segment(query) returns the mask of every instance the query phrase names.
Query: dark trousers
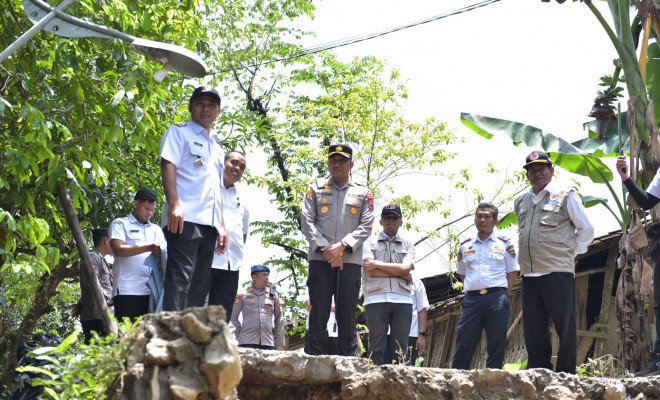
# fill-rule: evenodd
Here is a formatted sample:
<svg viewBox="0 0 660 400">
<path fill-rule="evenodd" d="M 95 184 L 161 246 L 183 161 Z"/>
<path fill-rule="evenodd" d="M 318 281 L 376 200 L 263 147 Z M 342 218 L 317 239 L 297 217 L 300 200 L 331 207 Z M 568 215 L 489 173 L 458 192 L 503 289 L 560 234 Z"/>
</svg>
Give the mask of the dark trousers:
<svg viewBox="0 0 660 400">
<path fill-rule="evenodd" d="M 94 320 L 81 321 L 85 344 L 89 344 L 93 336 L 92 332 L 97 332 L 98 336 L 102 337 L 107 336 L 107 331 L 106 333 L 105 328 L 101 319 L 92 319 Z"/>
<path fill-rule="evenodd" d="M 235 300 L 237 293 L 239 281 L 239 271 L 233 271 L 225 269 L 220 269 L 212 268 L 211 273 L 211 278 L 208 305 L 219 305 L 223 306 L 226 312 L 226 316 L 227 322 L 229 322 L 232 314 L 233 304 Z"/>
<path fill-rule="evenodd" d="M 557 272 L 537 277 L 522 277 L 522 303 L 524 336 L 528 357 L 527 369 L 540 368 L 552 369 L 551 359 L 552 353 L 551 339 L 549 329 L 549 324 L 551 319 L 559 338 L 559 347 L 557 357 L 556 372 L 576 373 L 577 346 L 575 312 L 575 281 L 573 273 L 561 272 Z"/>
<path fill-rule="evenodd" d="M 338 332 L 339 355 L 348 356 L 355 356 L 357 352 L 356 321 L 355 315 L 360 287 L 361 271 L 361 265 L 344 263 L 342 271 L 338 268 L 332 268 L 329 263 L 324 261 L 312 260 L 309 264 L 309 273 L 307 284 L 309 291 L 311 304 L 309 337 L 305 349 L 306 354 L 317 355 L 328 354 L 328 344 L 327 323 L 331 309 L 332 296 L 335 295 L 335 307 Z"/>
<path fill-rule="evenodd" d="M 416 346 L 418 337 L 410 336 L 408 340 L 408 346 L 405 361 L 406 359 L 406 365 L 411 366 L 415 366 L 415 361 L 418 356 L 418 352 Z M 386 344 L 384 354 L 384 364 L 394 364 L 397 360 L 393 359 L 391 347 L 391 339 L 389 334 L 387 337 Z"/>
<path fill-rule="evenodd" d="M 165 228 L 164 233 L 167 241 L 168 251 L 167 267 L 165 275 L 163 309 L 165 311 L 178 311 L 191 307 L 200 307 L 204 305 L 211 273 L 211 267 L 217 236 L 217 230 L 211 226 L 197 224 L 189 222 L 184 222 L 183 234 L 175 234 Z"/>
<path fill-rule="evenodd" d="M 472 359 L 477 346 L 482 336 L 482 331 L 485 330 L 487 343 L 487 357 L 486 368 L 501 369 L 503 365 L 506 345 L 506 338 L 510 309 L 510 302 L 508 293 L 506 288 L 491 289 L 485 294 L 466 294 L 462 301 L 462 311 L 457 329 L 455 352 L 452 362 L 452 368 L 469 370 Z"/>
<path fill-rule="evenodd" d="M 654 353 L 660 353 L 660 262 L 654 262 L 654 277 L 653 281 L 654 297 L 654 306 L 655 322 L 656 338 L 654 344 Z"/>
<path fill-rule="evenodd" d="M 113 298 L 113 302 L 115 310 L 115 315 L 118 320 L 121 321 L 125 318 L 129 318 L 133 322 L 139 317 L 148 313 L 149 311 L 149 295 L 118 295 Z"/>
<path fill-rule="evenodd" d="M 390 328 L 391 343 L 390 344 L 391 350 L 398 362 L 402 363 L 405 359 L 409 336 L 412 317 L 412 304 L 406 304 L 382 302 L 365 305 L 365 314 L 368 330 L 369 328 L 369 357 L 374 364 L 379 365 L 390 362 L 390 360 L 384 358 L 384 351 L 386 346 L 388 327 Z"/>
</svg>

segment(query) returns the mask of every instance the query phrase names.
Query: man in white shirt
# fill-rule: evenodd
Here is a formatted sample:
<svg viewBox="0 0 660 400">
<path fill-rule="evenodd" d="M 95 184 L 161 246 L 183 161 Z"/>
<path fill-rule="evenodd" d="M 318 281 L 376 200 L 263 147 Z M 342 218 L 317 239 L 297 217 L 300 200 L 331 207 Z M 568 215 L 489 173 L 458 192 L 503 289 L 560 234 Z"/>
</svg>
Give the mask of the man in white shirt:
<svg viewBox="0 0 660 400">
<path fill-rule="evenodd" d="M 200 86 L 194 90 L 189 102 L 191 120 L 173 125 L 165 132 L 161 141 L 161 171 L 166 201 L 162 221 L 168 245 L 168 257 L 165 275 L 163 311 L 178 311 L 186 308 L 203 306 L 206 298 L 214 251 L 220 254 L 225 251 L 227 244 L 222 218 L 222 206 L 220 198 L 220 185 L 224 167 L 224 153 L 219 137 L 212 127 L 220 112 L 220 97 L 217 89 L 207 86 Z"/>
<path fill-rule="evenodd" d="M 223 179 L 221 187 L 221 195 L 223 207 L 223 215 L 228 241 L 227 251 L 222 254 L 215 254 L 213 259 L 209 295 L 209 305 L 221 305 L 225 308 L 227 323 L 231 318 L 233 304 L 238 290 L 239 278 L 239 271 L 242 265 L 243 257 L 243 246 L 248 236 L 249 216 L 248 211 L 240 201 L 239 195 L 235 184 L 241 179 L 246 168 L 246 158 L 244 153 L 234 150 L 225 156 Z"/>
<path fill-rule="evenodd" d="M 552 348 L 549 330 L 550 318 L 559 337 L 559 346 L 557 355 L 556 372 L 575 373 L 577 358 L 577 341 L 575 317 L 575 256 L 586 251 L 594 236 L 594 229 L 587 217 L 578 195 L 571 189 L 551 181 L 555 170 L 549 157 L 545 152 L 535 151 L 527 156 L 524 168 L 532 188 L 514 200 L 519 229 L 519 262 L 522 281 L 523 328 L 528 358 L 527 368 L 542 368 L 551 369 Z"/>
<path fill-rule="evenodd" d="M 113 301 L 115 309 L 115 316 L 120 320 L 125 317 L 134 320 L 138 317 L 147 313 L 149 309 L 149 296 L 151 292 L 147 286 L 147 282 L 151 273 L 151 269 L 145 265 L 145 260 L 152 253 L 160 257 L 161 248 L 166 248 L 166 244 L 162 229 L 157 225 L 149 222 L 157 203 L 157 196 L 151 189 L 143 188 L 136 193 L 133 203 L 133 212 L 126 217 L 115 219 L 110 225 L 110 245 L 115 257 L 115 261 L 113 265 Z"/>
</svg>

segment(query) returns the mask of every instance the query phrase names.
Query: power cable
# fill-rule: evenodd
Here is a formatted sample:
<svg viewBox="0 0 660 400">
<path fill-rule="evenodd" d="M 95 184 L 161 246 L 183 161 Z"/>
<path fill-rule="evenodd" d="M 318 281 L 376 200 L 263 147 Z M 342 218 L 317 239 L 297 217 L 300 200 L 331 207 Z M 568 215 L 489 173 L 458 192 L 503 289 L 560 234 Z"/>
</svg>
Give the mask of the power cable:
<svg viewBox="0 0 660 400">
<path fill-rule="evenodd" d="M 261 66 L 279 62 L 286 61 L 317 53 L 323 51 L 337 48 L 360 42 L 370 40 L 382 36 L 406 29 L 436 21 L 447 17 L 456 15 L 467 12 L 501 1 L 502 0 L 486 0 L 450 12 L 438 15 L 422 20 L 401 25 L 389 28 L 369 34 L 349 38 L 331 42 L 303 49 L 300 53 L 285 57 L 262 62 L 242 67 L 247 68 Z M 212 74 L 227 72 L 231 71 L 231 67 L 214 72 Z"/>
</svg>

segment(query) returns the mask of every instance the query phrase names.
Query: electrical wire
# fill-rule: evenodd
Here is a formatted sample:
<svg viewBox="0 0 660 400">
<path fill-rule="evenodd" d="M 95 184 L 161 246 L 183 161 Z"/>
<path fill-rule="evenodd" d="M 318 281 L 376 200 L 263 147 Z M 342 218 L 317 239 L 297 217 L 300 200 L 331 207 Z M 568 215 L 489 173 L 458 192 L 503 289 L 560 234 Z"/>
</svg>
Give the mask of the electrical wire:
<svg viewBox="0 0 660 400">
<path fill-rule="evenodd" d="M 432 22 L 451 16 L 457 15 L 501 1 L 502 0 L 487 0 L 474 4 L 442 14 L 421 20 L 393 27 L 365 35 L 357 36 L 327 43 L 303 49 L 298 53 L 290 56 L 261 62 L 242 67 L 243 68 L 248 68 L 266 65 L 274 63 L 286 61 L 294 59 L 324 51 L 341 47 L 369 40 L 396 32 Z M 228 72 L 233 69 L 228 68 L 211 73 L 214 74 Z"/>
</svg>

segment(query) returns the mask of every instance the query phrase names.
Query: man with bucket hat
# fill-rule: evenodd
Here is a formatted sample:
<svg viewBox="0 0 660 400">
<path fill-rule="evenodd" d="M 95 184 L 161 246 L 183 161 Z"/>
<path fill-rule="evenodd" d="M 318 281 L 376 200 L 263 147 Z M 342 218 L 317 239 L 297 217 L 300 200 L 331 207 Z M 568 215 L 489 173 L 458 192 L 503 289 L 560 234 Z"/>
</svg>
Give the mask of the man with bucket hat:
<svg viewBox="0 0 660 400">
<path fill-rule="evenodd" d="M 549 327 L 551 319 L 559 338 L 559 346 L 557 355 L 556 372 L 576 373 L 577 344 L 575 314 L 575 256 L 586 251 L 594 236 L 594 229 L 587 217 L 580 198 L 576 192 L 553 181 L 554 168 L 549 155 L 541 151 L 534 151 L 527 156 L 525 165 L 526 175 L 532 188 L 514 200 L 514 205 L 519 227 L 519 262 L 522 279 L 522 300 L 524 336 L 528 355 L 527 368 L 541 368 L 552 369 L 552 349 Z"/>
<path fill-rule="evenodd" d="M 329 146 L 327 164 L 331 177 L 319 181 L 307 191 L 303 205 L 301 226 L 303 233 L 309 244 L 308 258 L 309 262 L 309 273 L 307 283 L 309 289 L 311 306 L 309 338 L 305 347 L 305 352 L 312 355 L 328 354 L 328 337 L 326 326 L 330 312 L 332 297 L 335 295 L 339 350 L 340 355 L 353 356 L 357 355 L 357 338 L 355 334 L 356 319 L 355 315 L 360 286 L 362 259 L 362 245 L 371 233 L 374 218 L 373 214 L 374 202 L 373 196 L 367 188 L 354 182 L 349 175 L 353 164 L 353 150 L 347 145 L 335 144 Z"/>
</svg>

